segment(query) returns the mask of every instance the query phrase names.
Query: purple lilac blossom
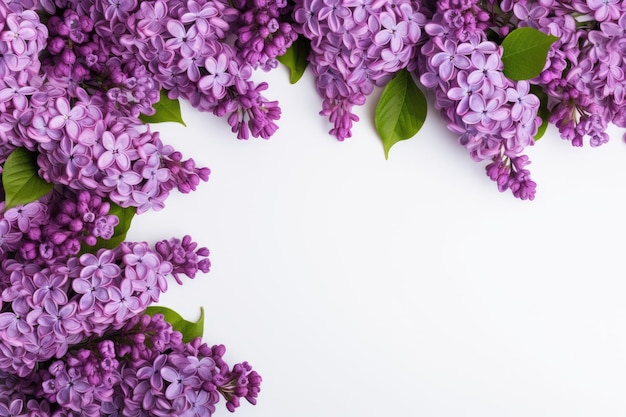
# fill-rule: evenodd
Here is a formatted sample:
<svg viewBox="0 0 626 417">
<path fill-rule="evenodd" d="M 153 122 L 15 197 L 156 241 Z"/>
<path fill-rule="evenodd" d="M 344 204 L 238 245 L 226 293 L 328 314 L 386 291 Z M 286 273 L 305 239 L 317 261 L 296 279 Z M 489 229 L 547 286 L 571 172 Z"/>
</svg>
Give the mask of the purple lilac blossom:
<svg viewBox="0 0 626 417">
<path fill-rule="evenodd" d="M 236 49 L 213 50 L 228 35 L 229 24 L 222 17 L 236 14 L 221 3 L 118 0 L 25 0 L 20 2 L 0 0 L 0 163 L 20 146 L 36 154 L 40 177 L 55 184 L 51 192 L 35 201 L 9 208 L 0 203 L 0 415 L 75 416 L 128 415 L 211 415 L 221 395 L 231 411 L 241 397 L 254 404 L 261 379 L 247 364 L 230 369 L 221 358 L 224 349 L 205 345 L 198 339 L 186 344 L 161 316 L 147 317 L 142 312 L 167 289 L 167 277 L 173 275 L 177 281 L 209 270 L 208 249 L 199 246 L 188 236 L 158 243 L 159 252 L 144 242 L 124 242 L 115 249 L 86 250 L 100 239 L 111 239 L 120 220 L 110 212 L 112 202 L 141 211 L 160 207 L 172 188 L 188 194 L 209 177 L 209 169 L 197 167 L 193 159 L 186 160 L 138 119 L 140 114 L 152 114 L 164 82 L 156 75 L 185 65 L 190 81 L 199 82 L 201 68 L 194 65 L 191 49 L 196 47 L 207 57 L 228 56 L 227 68 L 233 80 L 228 101 L 205 96 L 199 100 L 238 114 L 236 123 L 247 122 L 253 134 L 269 136 L 275 128 L 272 121 L 279 115 L 274 103 L 265 101 L 258 93 L 266 87 L 252 85 L 246 61 L 238 61 Z M 165 369 L 163 379 L 151 374 L 148 386 L 144 382 L 146 367 L 152 363 Z M 182 375 L 181 383 L 170 375 Z M 246 104 L 238 108 L 234 99 Z M 147 44 L 158 46 L 149 52 Z"/>
<path fill-rule="evenodd" d="M 552 2 L 548 7 L 540 2 L 519 1 L 512 9 L 517 20 L 512 20 L 515 25 L 532 27 L 559 38 L 551 47 L 545 68 L 538 78 L 530 81 L 540 86 L 550 99 L 550 122 L 555 124 L 563 138 L 568 140 L 575 146 L 582 146 L 587 137 L 591 146 L 598 146 L 607 142 L 609 138 L 605 131 L 610 122 L 622 127 L 626 126 L 626 112 L 623 105 L 626 88 L 625 65 L 623 57 L 626 23 L 626 6 L 623 2 L 605 1 L 578 1 L 569 2 Z"/>
<path fill-rule="evenodd" d="M 417 72 L 423 85 L 434 92 L 435 104 L 447 122 L 450 130 L 459 135 L 459 143 L 467 148 L 475 161 L 490 160 L 487 170 L 488 176 L 496 182 L 500 191 L 510 189 L 515 196 L 522 199 L 533 199 L 536 185 L 530 178 L 529 172 L 525 168 L 529 159 L 521 154 L 525 148 L 534 144 L 534 137 L 541 122 L 538 116 L 539 99 L 530 92 L 530 84 L 526 81 L 514 82 L 505 77 L 502 71 L 501 47 L 487 39 L 486 30 L 489 24 L 489 15 L 481 9 L 477 1 L 450 1 L 437 2 L 431 21 L 425 25 L 425 31 L 429 38 L 422 48 L 419 56 Z"/>
<path fill-rule="evenodd" d="M 323 99 L 321 114 L 328 117 L 333 126 L 329 132 L 340 140 L 350 137 L 352 124 L 359 119 L 352 111 L 354 106 L 363 104 L 375 86 L 382 86 L 398 71 L 405 68 L 414 70 L 417 51 L 426 17 L 420 12 L 421 2 L 414 0 L 371 1 L 337 0 L 296 0 L 292 16 L 297 23 L 295 30 L 310 41 L 311 51 L 308 59 L 316 79 L 316 86 Z"/>
</svg>

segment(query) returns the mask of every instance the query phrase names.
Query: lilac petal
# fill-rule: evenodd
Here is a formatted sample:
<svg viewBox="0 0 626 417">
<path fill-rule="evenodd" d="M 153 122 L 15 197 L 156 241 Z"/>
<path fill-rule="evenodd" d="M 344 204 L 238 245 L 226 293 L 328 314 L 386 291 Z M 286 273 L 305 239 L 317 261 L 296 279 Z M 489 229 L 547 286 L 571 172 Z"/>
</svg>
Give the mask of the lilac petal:
<svg viewBox="0 0 626 417">
<path fill-rule="evenodd" d="M 52 129 L 61 129 L 65 124 L 67 119 L 63 116 L 62 115 L 59 115 L 52 117 L 48 123 L 48 127 Z"/>
<path fill-rule="evenodd" d="M 103 170 L 111 166 L 115 160 L 115 158 L 112 152 L 105 152 L 98 158 L 97 165 L 99 169 Z"/>
</svg>

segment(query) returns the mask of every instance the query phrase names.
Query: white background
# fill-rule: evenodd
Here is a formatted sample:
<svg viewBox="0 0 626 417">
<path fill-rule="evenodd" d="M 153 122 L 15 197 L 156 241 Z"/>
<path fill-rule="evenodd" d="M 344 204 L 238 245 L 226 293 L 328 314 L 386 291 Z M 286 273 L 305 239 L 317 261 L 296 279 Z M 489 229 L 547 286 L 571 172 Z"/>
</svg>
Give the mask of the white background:
<svg viewBox="0 0 626 417">
<path fill-rule="evenodd" d="M 160 303 L 175 308 L 188 319 L 196 320 L 202 305 L 206 314 L 205 341 L 226 344 L 228 362 L 249 361 L 264 379 L 257 407 L 245 403 L 235 414 L 242 417 L 502 416 L 626 416 L 626 328 L 625 219 L 626 149 L 620 129 L 611 129 L 612 142 L 600 148 L 574 148 L 552 129 L 528 152 L 538 192 L 534 202 L 516 200 L 510 193 L 500 193 L 484 172 L 484 164 L 473 162 L 433 109 L 416 138 L 396 144 L 387 161 L 372 123 L 377 93 L 358 112 L 361 117 L 351 138 L 342 143 L 328 135 L 329 123 L 317 113 L 322 106 L 309 73 L 297 85 L 289 85 L 287 72 L 282 68 L 257 76 L 270 82 L 266 97 L 279 100 L 283 111 L 279 131 L 269 140 L 238 141 L 224 120 L 182 105 L 187 128 L 172 124 L 157 125 L 164 141 L 213 171 L 210 180 L 190 195 L 172 194 L 164 210 L 135 217 L 128 239 L 153 241 L 188 234 L 211 250 L 212 270 L 179 287 L 173 282 Z M 221 404 L 216 416 L 231 415 Z"/>
</svg>

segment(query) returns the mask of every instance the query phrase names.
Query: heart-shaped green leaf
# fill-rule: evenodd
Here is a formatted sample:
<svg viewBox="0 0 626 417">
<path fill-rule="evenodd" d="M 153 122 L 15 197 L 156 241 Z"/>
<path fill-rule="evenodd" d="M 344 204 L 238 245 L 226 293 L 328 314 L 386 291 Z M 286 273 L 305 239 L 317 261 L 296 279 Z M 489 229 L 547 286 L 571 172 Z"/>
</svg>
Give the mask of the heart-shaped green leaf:
<svg viewBox="0 0 626 417">
<path fill-rule="evenodd" d="M 8 157 L 3 165 L 2 179 L 5 195 L 6 208 L 10 208 L 19 205 L 27 204 L 40 198 L 48 193 L 53 189 L 54 185 L 47 182 L 38 176 L 38 166 L 36 162 L 37 154 L 24 148 L 16 148 Z"/>
<path fill-rule="evenodd" d="M 403 69 L 397 73 L 393 79 L 385 86 L 375 111 L 375 125 L 384 147 L 385 156 L 387 160 L 390 148 L 397 142 L 411 138 L 420 130 L 426 118 L 427 112 L 427 102 L 425 96 L 415 83 L 407 70 Z"/>
<path fill-rule="evenodd" d="M 158 102 L 154 104 L 155 114 L 151 116 L 141 114 L 140 119 L 145 123 L 176 122 L 186 126 L 183 120 L 180 108 L 180 104 L 178 99 L 173 100 L 168 97 L 166 90 L 160 90 L 160 98 Z"/>
<path fill-rule="evenodd" d="M 299 36 L 286 51 L 282 56 L 277 57 L 277 60 L 284 65 L 290 70 L 290 83 L 295 84 L 303 75 L 308 64 L 308 58 L 310 50 L 310 41 L 302 36 Z"/>
<path fill-rule="evenodd" d="M 531 79 L 539 75 L 545 66 L 548 52 L 551 45 L 560 38 L 551 35 L 547 35 L 534 28 L 526 27 L 522 27 L 514 30 L 508 34 L 502 42 L 503 52 L 502 58 L 504 75 L 514 81 Z"/>
<path fill-rule="evenodd" d="M 146 314 L 153 316 L 156 314 L 163 314 L 165 321 L 171 324 L 174 329 L 182 334 L 184 343 L 186 343 L 198 337 L 202 337 L 204 329 L 204 309 L 200 308 L 200 318 L 195 322 L 191 322 L 186 320 L 179 314 L 175 311 L 169 308 L 160 306 L 151 306 L 146 309 Z"/>
</svg>

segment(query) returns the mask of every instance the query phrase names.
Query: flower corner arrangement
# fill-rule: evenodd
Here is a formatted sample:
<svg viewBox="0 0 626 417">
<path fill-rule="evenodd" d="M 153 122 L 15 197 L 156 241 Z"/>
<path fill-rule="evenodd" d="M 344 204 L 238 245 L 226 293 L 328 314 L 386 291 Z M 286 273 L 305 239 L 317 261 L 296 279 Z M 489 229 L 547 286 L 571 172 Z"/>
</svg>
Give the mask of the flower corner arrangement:
<svg viewBox="0 0 626 417">
<path fill-rule="evenodd" d="M 225 347 L 203 342 L 203 321 L 190 323 L 168 308 L 153 306 L 172 278 L 178 283 L 209 270 L 208 250 L 189 237 L 167 238 L 154 244 L 125 241 L 134 216 L 163 208 L 170 193 L 190 193 L 209 178 L 209 170 L 182 156 L 154 128 L 158 122 L 183 122 L 178 100 L 187 100 L 194 108 L 224 118 L 239 139 L 270 138 L 278 128 L 279 103 L 264 97 L 268 84 L 252 82 L 253 71 L 289 67 L 292 83 L 310 69 L 321 99 L 320 114 L 328 118 L 330 134 L 342 141 L 351 137 L 355 106 L 362 105 L 376 88 L 383 88 L 374 120 L 386 154 L 396 142 L 415 136 L 425 120 L 428 99 L 475 161 L 485 161 L 486 171 L 500 191 L 510 190 L 516 198 L 534 199 L 536 187 L 530 176 L 525 148 L 533 146 L 551 122 L 573 146 L 598 145 L 608 142 L 607 125 L 626 126 L 624 55 L 626 48 L 626 3 L 612 0 L 567 1 L 265 0 L 0 0 L 0 163 L 1 167 L 0 240 L 0 416 L 211 416 L 223 400 L 226 410 L 235 411 L 243 399 L 255 405 L 262 378 L 246 361 L 232 366 L 223 361 Z"/>
</svg>

